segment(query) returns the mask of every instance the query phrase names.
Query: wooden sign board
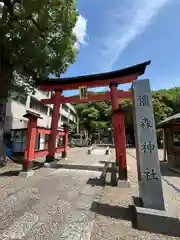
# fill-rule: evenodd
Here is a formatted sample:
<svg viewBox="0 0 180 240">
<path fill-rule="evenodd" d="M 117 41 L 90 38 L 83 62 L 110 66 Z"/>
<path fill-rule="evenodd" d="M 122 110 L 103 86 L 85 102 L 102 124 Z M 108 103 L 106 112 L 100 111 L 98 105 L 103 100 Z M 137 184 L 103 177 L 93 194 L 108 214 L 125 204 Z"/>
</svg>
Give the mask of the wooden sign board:
<svg viewBox="0 0 180 240">
<path fill-rule="evenodd" d="M 87 99 L 88 97 L 88 91 L 87 86 L 81 86 L 83 87 L 79 87 L 80 93 L 80 99 Z"/>
</svg>

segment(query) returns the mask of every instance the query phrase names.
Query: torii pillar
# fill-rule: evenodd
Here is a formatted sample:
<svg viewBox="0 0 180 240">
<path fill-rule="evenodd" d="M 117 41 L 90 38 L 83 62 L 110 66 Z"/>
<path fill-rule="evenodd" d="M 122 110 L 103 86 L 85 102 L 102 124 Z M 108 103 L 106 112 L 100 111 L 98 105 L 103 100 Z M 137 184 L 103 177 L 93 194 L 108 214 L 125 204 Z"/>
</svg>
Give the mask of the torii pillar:
<svg viewBox="0 0 180 240">
<path fill-rule="evenodd" d="M 48 152 L 49 152 L 47 156 L 46 157 L 46 161 L 49 162 L 53 161 L 55 156 L 56 146 L 56 142 L 57 132 L 59 117 L 59 112 L 61 101 L 62 90 L 60 89 L 55 89 L 54 102 L 52 115 L 51 124 L 51 131 L 52 131 L 49 139 L 48 146 Z"/>
<path fill-rule="evenodd" d="M 120 110 L 119 112 L 119 107 L 118 88 L 117 90 L 118 83 L 114 82 L 113 82 L 109 84 L 110 90 L 110 91 L 112 106 L 113 117 L 112 118 L 114 130 L 114 138 L 116 154 L 116 161 L 118 165 L 119 175 L 119 180 L 122 181 L 127 181 L 127 175 L 126 156 L 126 141 L 125 136 L 124 117 L 124 113 Z"/>
<path fill-rule="evenodd" d="M 110 87 L 111 102 L 112 104 L 112 111 L 116 110 L 119 106 L 118 99 L 117 93 L 118 95 L 118 91 L 117 89 L 118 83 L 117 83 L 113 82 L 115 83 L 110 83 L 109 87 Z M 115 115 L 113 115 L 112 118 L 113 125 L 114 131 L 114 141 L 115 145 L 116 157 L 116 162 L 118 165 L 119 167 L 118 154 L 117 139 L 115 128 L 116 122 Z"/>
<path fill-rule="evenodd" d="M 123 180 L 127 181 L 128 178 L 127 173 L 127 167 L 126 150 L 126 141 L 125 128 L 124 119 L 124 115 L 126 111 L 120 107 L 114 111 L 113 115 L 114 113 L 116 120 L 116 124 L 115 128 L 117 133 L 116 132 L 118 145 L 119 163 L 119 180 Z"/>
</svg>

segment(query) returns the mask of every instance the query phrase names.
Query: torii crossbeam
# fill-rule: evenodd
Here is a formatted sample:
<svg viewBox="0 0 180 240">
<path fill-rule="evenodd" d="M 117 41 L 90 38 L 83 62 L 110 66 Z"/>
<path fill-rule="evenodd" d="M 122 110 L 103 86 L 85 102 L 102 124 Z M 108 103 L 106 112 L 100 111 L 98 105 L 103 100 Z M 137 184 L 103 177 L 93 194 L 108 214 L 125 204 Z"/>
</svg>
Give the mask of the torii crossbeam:
<svg viewBox="0 0 180 240">
<path fill-rule="evenodd" d="M 91 94 L 87 96 L 89 97 L 81 99 L 80 98 L 79 96 L 75 96 L 67 97 L 61 96 L 60 100 L 61 104 L 64 103 L 74 103 L 87 102 L 92 101 L 96 102 L 105 101 L 111 101 L 111 99 L 110 92 L 105 92 L 107 93 Z M 127 99 L 132 97 L 132 95 L 130 91 L 118 91 L 118 98 L 123 99 Z M 43 99 L 42 98 L 41 102 L 46 105 L 47 104 L 54 104 L 54 100 L 55 96 L 53 94 L 51 98 Z"/>
</svg>

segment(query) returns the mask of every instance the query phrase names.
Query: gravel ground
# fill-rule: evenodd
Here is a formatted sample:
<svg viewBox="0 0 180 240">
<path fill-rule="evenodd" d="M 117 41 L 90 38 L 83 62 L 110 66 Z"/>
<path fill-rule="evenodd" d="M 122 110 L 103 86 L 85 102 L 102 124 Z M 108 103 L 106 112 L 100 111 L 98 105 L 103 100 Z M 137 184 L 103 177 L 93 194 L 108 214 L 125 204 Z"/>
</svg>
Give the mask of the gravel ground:
<svg viewBox="0 0 180 240">
<path fill-rule="evenodd" d="M 78 165 L 99 166 L 104 165 L 99 161 L 112 161 L 114 158 L 113 154 L 106 156 L 98 154 L 96 155 L 87 155 L 87 149 L 81 148 L 69 149 L 69 160 L 61 163 L 71 164 L 77 168 L 72 170 L 68 169 L 45 169 L 43 168 L 36 170 L 33 177 L 26 179 L 17 176 L 18 171 L 21 169 L 21 165 L 11 164 L 1 170 L 0 183 L 0 239 L 6 240 L 15 239 L 21 239 L 25 240 L 38 239 L 59 240 L 57 239 L 88 240 L 90 235 L 90 231 L 92 228 L 91 240 L 109 239 L 113 240 L 124 239 L 150 239 L 154 240 L 159 239 L 180 239 L 169 236 L 141 231 L 132 228 L 131 217 L 128 206 L 131 201 L 131 195 L 138 195 L 135 153 L 133 149 L 127 151 L 128 155 L 129 179 L 131 183 L 131 189 L 121 189 L 107 185 L 103 187 L 99 181 L 101 172 L 92 171 L 78 170 Z M 180 185 L 179 176 L 167 170 L 166 166 L 162 165 L 163 175 L 163 186 L 166 205 L 174 206 L 175 211 L 180 213 Z"/>
<path fill-rule="evenodd" d="M 43 168 L 36 170 L 34 176 L 26 179 L 20 177 L 16 174 L 22 168 L 18 165 L 8 166 L 1 171 L 0 182 L 1 189 L 0 194 L 0 239 L 5 240 L 16 239 L 30 240 L 35 239 L 42 240 L 57 240 L 61 239 L 78 240 L 89 239 L 95 216 L 95 213 L 91 209 L 91 205 L 97 200 L 96 197 L 102 188 L 102 186 L 89 185 L 89 181 L 100 178 L 101 172 L 97 172 L 93 167 L 102 166 L 103 164 L 99 162 L 104 159 L 108 160 L 111 156 L 97 155 L 87 155 L 87 149 L 77 149 L 69 149 L 69 160 L 65 161 L 62 161 L 65 166 L 59 169 L 47 169 Z M 84 165 L 87 165 L 93 168 L 93 171 L 82 170 Z M 73 166 L 73 169 L 66 169 L 65 163 Z M 77 170 L 79 165 L 81 165 L 81 170 Z"/>
<path fill-rule="evenodd" d="M 154 240 L 159 239 L 163 240 L 168 239 L 180 239 L 177 237 L 167 236 L 160 234 L 141 231 L 132 228 L 131 219 L 131 214 L 128 207 L 131 201 L 131 196 L 137 196 L 138 192 L 137 183 L 137 178 L 135 156 L 135 149 L 131 149 L 127 151 L 128 160 L 127 160 L 129 169 L 128 174 L 131 185 L 131 189 L 119 189 L 115 187 L 105 186 L 101 191 L 99 195 L 99 199 L 97 203 L 93 205 L 93 210 L 96 214 L 95 222 L 93 227 L 93 231 L 91 236 L 91 240 L 104 240 L 137 239 L 150 239 Z M 164 195 L 166 206 L 175 208 L 175 211 L 179 212 L 180 216 L 180 189 L 179 192 L 176 190 L 180 188 L 180 181 L 178 175 L 172 175 L 166 168 L 165 175 L 167 176 L 163 176 L 163 185 Z M 160 152 L 160 156 L 163 154 Z"/>
<path fill-rule="evenodd" d="M 26 179 L 19 177 L 18 175 L 22 168 L 22 166 L 13 162 L 10 160 L 5 168 L 0 168 L 0 199 L 2 199 L 9 195 L 14 193 L 20 189 L 25 188 L 23 187 L 29 186 L 35 182 L 39 180 L 45 176 L 49 173 L 55 170 L 51 169 L 48 169 L 42 168 L 35 170 L 35 172 L 34 176 Z M 78 155 L 82 152 L 84 152 L 84 149 L 82 148 L 70 148 L 68 151 L 68 156 L 70 160 L 75 158 L 73 157 L 77 155 Z"/>
</svg>

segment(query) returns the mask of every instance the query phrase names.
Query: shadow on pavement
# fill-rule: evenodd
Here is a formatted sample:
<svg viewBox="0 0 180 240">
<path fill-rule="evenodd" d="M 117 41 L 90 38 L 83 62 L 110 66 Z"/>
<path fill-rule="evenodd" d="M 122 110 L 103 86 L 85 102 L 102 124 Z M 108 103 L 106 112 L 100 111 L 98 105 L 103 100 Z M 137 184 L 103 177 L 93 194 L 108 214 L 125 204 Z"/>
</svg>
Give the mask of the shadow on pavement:
<svg viewBox="0 0 180 240">
<path fill-rule="evenodd" d="M 110 168 L 109 165 L 109 164 L 107 161 L 104 166 L 104 168 L 100 177 L 101 178 L 90 178 L 87 182 L 87 184 L 89 184 L 93 186 L 104 186 L 106 185 L 114 187 L 117 186 L 117 177 L 116 172 L 117 174 L 117 169 L 116 167 L 115 169 L 113 164 Z M 108 176 L 110 175 L 109 179 L 107 179 L 107 175 Z"/>
<path fill-rule="evenodd" d="M 104 179 L 100 177 L 101 178 L 92 178 L 88 179 L 87 184 L 88 184 L 94 187 L 95 186 L 104 186 L 105 184 L 105 183 Z"/>
<path fill-rule="evenodd" d="M 98 214 L 109 217 L 117 219 L 121 219 L 129 221 L 133 220 L 132 219 L 131 212 L 129 208 L 125 208 L 120 206 L 113 206 L 108 204 L 104 204 L 99 202 L 94 201 L 91 206 L 91 211 Z"/>
<path fill-rule="evenodd" d="M 132 196 L 132 200 L 133 200 L 135 206 L 139 207 L 143 207 L 143 202 L 141 198 L 136 196 Z"/>
<path fill-rule="evenodd" d="M 177 173 L 169 169 L 169 165 L 168 162 L 160 161 L 160 165 L 161 173 L 163 176 L 169 176 L 180 177 L 180 174 Z"/>
<path fill-rule="evenodd" d="M 177 236 L 177 233 L 173 232 L 169 226 L 167 221 L 166 224 L 162 226 L 158 227 L 158 222 L 156 218 L 156 216 L 153 221 L 153 215 L 151 218 L 153 222 L 148 221 L 146 222 L 144 218 L 141 220 L 139 218 L 139 221 L 144 221 L 144 222 L 145 223 L 141 224 L 141 228 L 138 227 L 137 222 L 137 213 L 135 213 L 134 208 L 134 206 L 130 205 L 129 205 L 128 209 L 127 207 L 119 206 L 114 206 L 107 204 L 102 203 L 94 201 L 91 206 L 91 211 L 95 213 L 103 216 L 112 218 L 117 219 L 119 219 L 131 222 L 132 226 L 133 229 L 137 229 L 139 231 L 145 231 L 151 233 L 159 234 L 163 234 L 167 236 Z M 156 225 L 156 227 L 155 228 L 152 226 Z M 127 229 L 127 231 L 129 230 L 131 229 Z M 162 225 L 160 222 L 159 224 Z"/>
<path fill-rule="evenodd" d="M 7 177 L 18 176 L 21 171 L 21 169 L 19 170 L 13 170 L 7 171 L 0 173 L 0 177 Z M 35 171 L 36 170 L 42 167 L 40 166 L 33 166 L 32 169 L 33 170 Z"/>
<path fill-rule="evenodd" d="M 18 176 L 20 172 L 20 170 L 10 170 L 12 171 L 8 171 L 1 173 L 0 172 L 0 177 L 2 177 L 6 176 L 7 177 Z"/>
<path fill-rule="evenodd" d="M 163 178 L 163 179 L 166 183 L 168 185 L 172 188 L 179 194 L 180 194 L 180 189 L 175 186 L 174 184 L 170 183 L 167 179 Z"/>
</svg>

